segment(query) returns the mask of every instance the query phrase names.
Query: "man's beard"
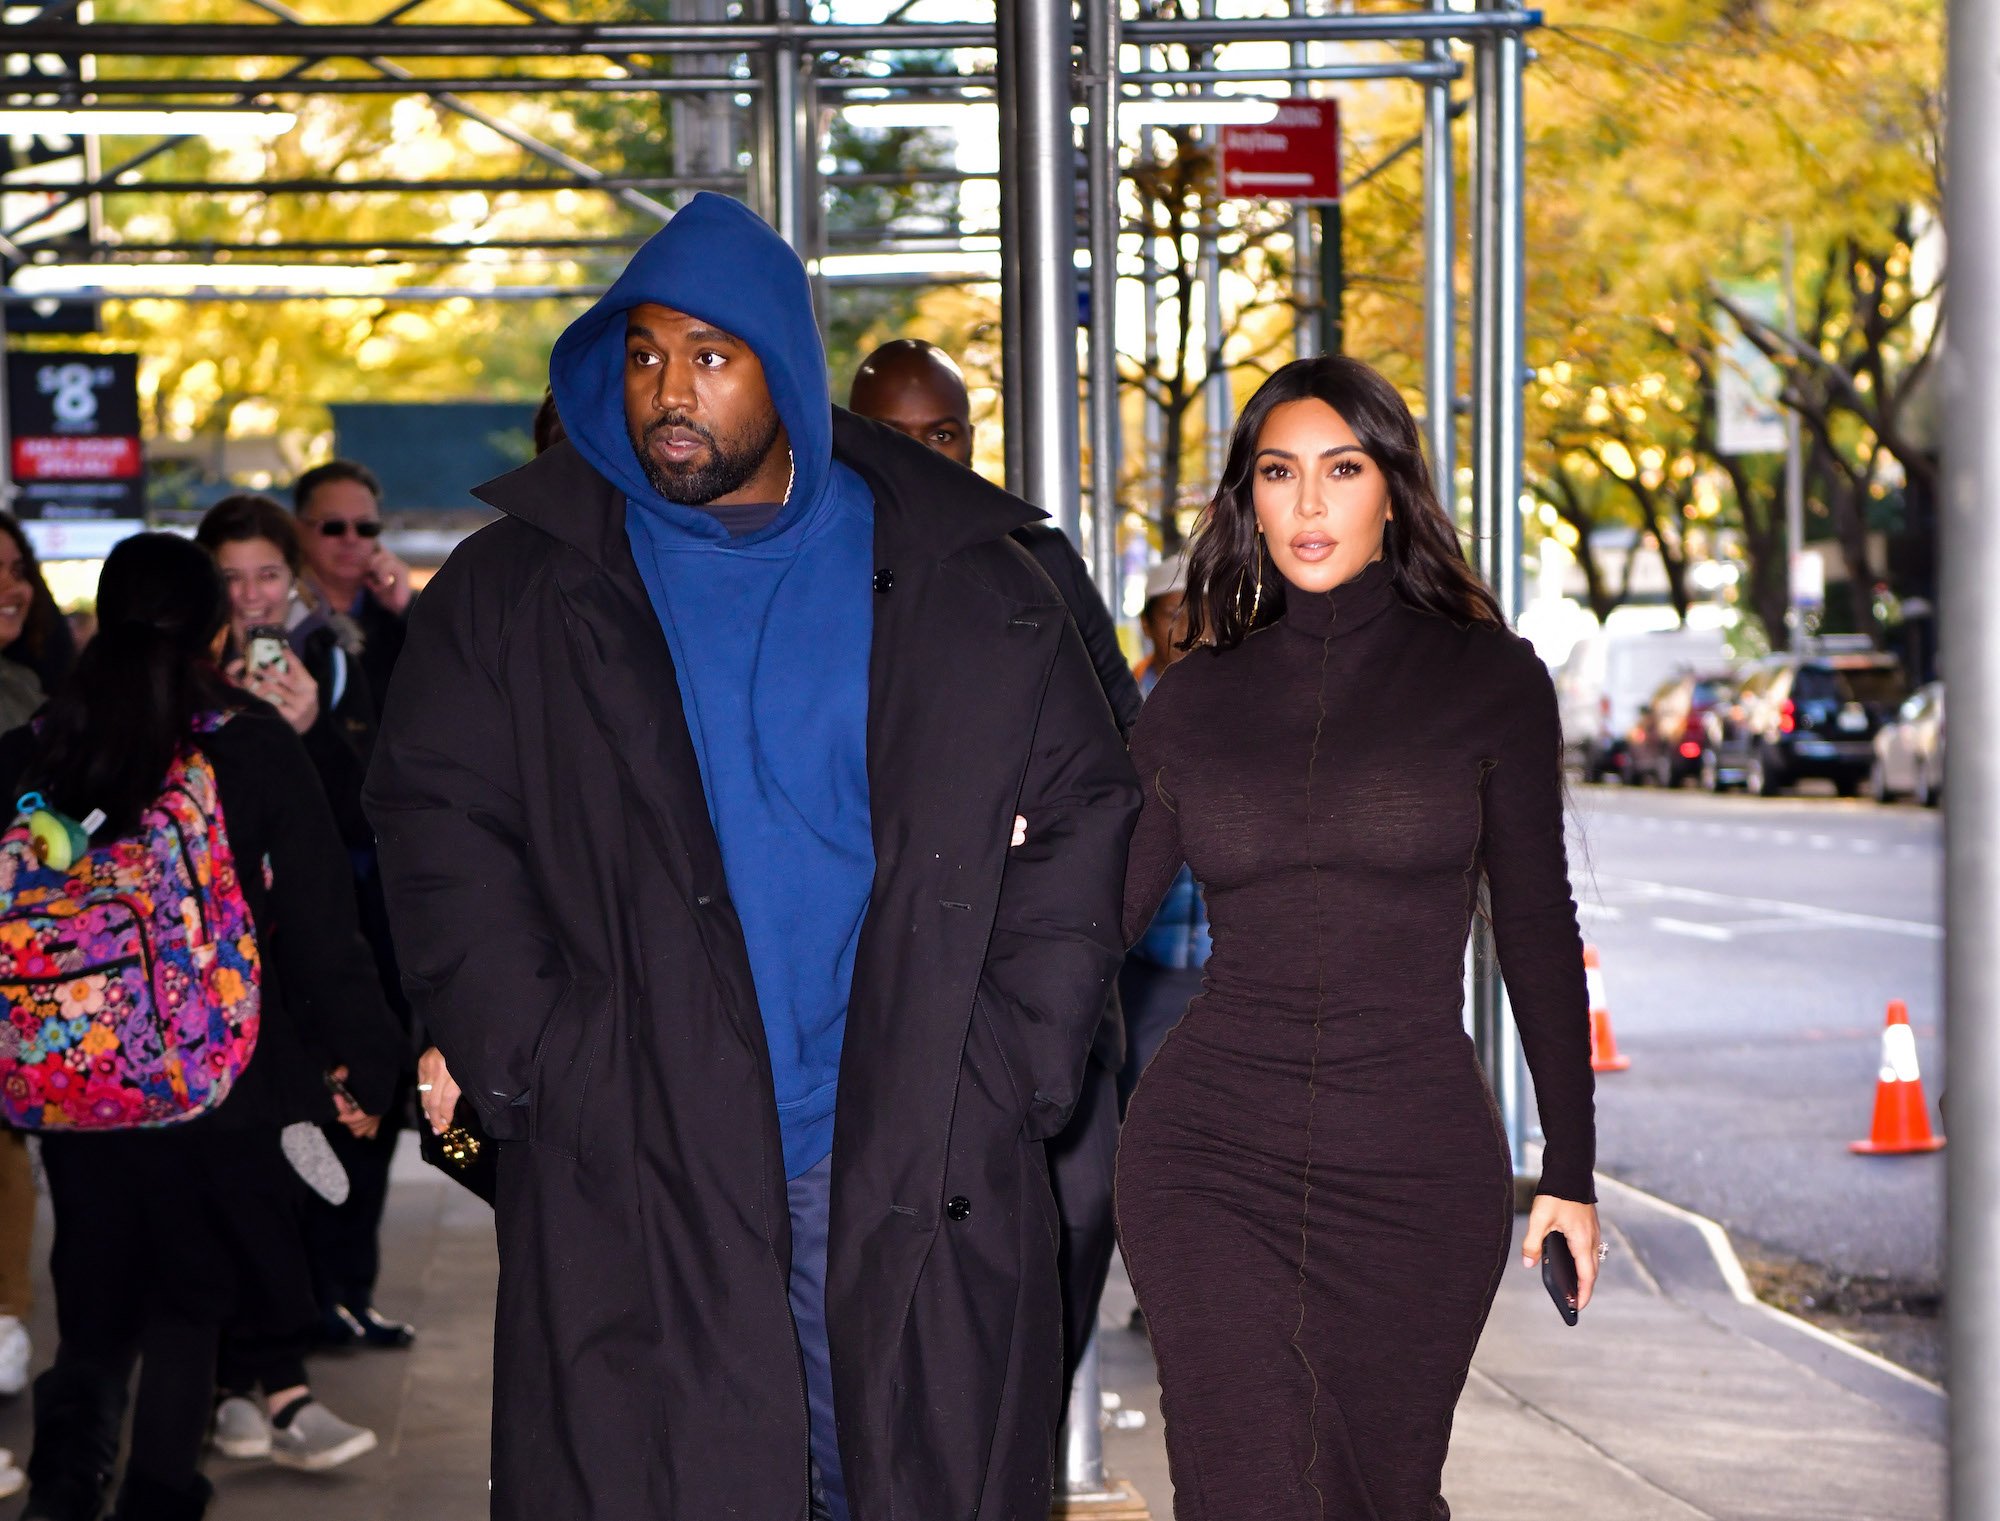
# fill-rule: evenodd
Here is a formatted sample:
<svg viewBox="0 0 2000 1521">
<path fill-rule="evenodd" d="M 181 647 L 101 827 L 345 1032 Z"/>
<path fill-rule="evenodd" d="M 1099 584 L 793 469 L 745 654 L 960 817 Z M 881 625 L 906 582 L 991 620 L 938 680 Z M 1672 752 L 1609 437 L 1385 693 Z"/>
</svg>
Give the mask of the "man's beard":
<svg viewBox="0 0 2000 1521">
<path fill-rule="evenodd" d="M 759 471 L 775 443 L 782 423 L 774 408 L 756 437 L 732 439 L 727 446 L 710 430 L 686 418 L 670 414 L 656 418 L 631 434 L 634 451 L 651 486 L 665 499 L 685 505 L 703 506 L 742 487 Z M 708 453 L 702 460 L 678 464 L 662 461 L 651 452 L 650 443 L 655 434 L 673 427 L 696 434 L 707 446 Z"/>
</svg>

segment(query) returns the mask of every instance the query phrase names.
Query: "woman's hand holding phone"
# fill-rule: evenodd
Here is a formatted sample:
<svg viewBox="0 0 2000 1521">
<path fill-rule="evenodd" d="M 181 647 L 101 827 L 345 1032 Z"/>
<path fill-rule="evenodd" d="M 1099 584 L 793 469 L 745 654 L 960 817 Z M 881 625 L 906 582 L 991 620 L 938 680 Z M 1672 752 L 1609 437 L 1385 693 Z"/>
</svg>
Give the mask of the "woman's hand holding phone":
<svg viewBox="0 0 2000 1521">
<path fill-rule="evenodd" d="M 250 694 L 270 703 L 299 734 L 307 733 L 318 719 L 320 709 L 317 683 L 296 659 L 289 659 L 250 667 L 241 660 L 231 661 L 226 670 L 229 679 Z"/>
</svg>

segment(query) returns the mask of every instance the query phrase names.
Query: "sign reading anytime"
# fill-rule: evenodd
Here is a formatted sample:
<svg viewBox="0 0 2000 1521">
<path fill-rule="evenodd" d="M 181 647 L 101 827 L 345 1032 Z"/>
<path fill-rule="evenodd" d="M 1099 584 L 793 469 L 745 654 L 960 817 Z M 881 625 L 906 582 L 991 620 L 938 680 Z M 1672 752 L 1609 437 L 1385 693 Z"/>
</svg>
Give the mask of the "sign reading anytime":
<svg viewBox="0 0 2000 1521">
<path fill-rule="evenodd" d="M 1224 197 L 1248 199 L 1265 198 L 1296 202 L 1338 202 L 1341 195 L 1338 106 L 1334 99 L 1296 98 L 1282 102 L 1273 121 L 1254 125 L 1224 125 L 1220 130 L 1220 180 Z"/>
</svg>

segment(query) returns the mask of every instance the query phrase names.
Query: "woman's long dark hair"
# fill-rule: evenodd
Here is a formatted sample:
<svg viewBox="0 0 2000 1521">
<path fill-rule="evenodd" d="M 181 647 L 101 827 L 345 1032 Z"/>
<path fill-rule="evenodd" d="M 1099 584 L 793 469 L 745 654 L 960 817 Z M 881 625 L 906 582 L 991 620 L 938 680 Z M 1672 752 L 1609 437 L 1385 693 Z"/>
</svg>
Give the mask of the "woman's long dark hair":
<svg viewBox="0 0 2000 1521">
<path fill-rule="evenodd" d="M 14 655 L 19 662 L 37 670 L 49 650 L 54 625 L 60 621 L 61 615 L 43 577 L 34 549 L 23 528 L 11 514 L 0 510 L 0 529 L 13 541 L 21 556 L 22 572 L 30 590 L 30 605 Z"/>
<path fill-rule="evenodd" d="M 45 708 L 29 777 L 53 807 L 78 819 L 99 808 L 107 815 L 100 839 L 132 833 L 144 809 L 156 800 L 173 761 L 190 739 L 198 715 L 244 703 L 213 663 L 211 646 L 228 619 L 223 582 L 210 555 L 185 538 L 163 533 L 144 533 L 120 542 L 105 561 L 97 596 L 98 633 L 84 650 L 69 678 Z"/>
<path fill-rule="evenodd" d="M 1465 560 L 1454 523 L 1435 495 L 1414 417 L 1396 388 L 1366 363 L 1344 356 L 1327 356 L 1290 362 L 1268 378 L 1246 405 L 1235 426 L 1222 479 L 1193 536 L 1187 579 L 1188 630 L 1183 649 L 1206 643 L 1220 650 L 1234 647 L 1256 627 L 1273 622 L 1284 610 L 1284 583 L 1259 539 L 1253 498 L 1254 470 L 1263 425 L 1276 406 L 1316 398 L 1337 412 L 1388 482 L 1391 516 L 1384 534 L 1385 555 L 1395 590 L 1406 605 L 1460 622 L 1505 625 L 1496 600 Z M 1261 573 L 1261 602 L 1255 591 Z"/>
</svg>

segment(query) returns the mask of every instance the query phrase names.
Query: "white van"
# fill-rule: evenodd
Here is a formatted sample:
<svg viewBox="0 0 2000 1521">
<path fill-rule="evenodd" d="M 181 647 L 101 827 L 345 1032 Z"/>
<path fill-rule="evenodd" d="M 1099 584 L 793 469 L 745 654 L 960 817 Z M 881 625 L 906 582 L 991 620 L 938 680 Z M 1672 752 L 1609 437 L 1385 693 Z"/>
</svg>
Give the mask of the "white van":
<svg viewBox="0 0 2000 1521">
<path fill-rule="evenodd" d="M 1731 665 L 1723 630 L 1676 628 L 1663 630 L 1596 632 L 1579 641 L 1555 676 L 1566 756 L 1592 782 L 1612 773 L 1623 774 L 1628 735 L 1644 705 L 1666 681 L 1690 671 L 1708 673 Z"/>
</svg>

